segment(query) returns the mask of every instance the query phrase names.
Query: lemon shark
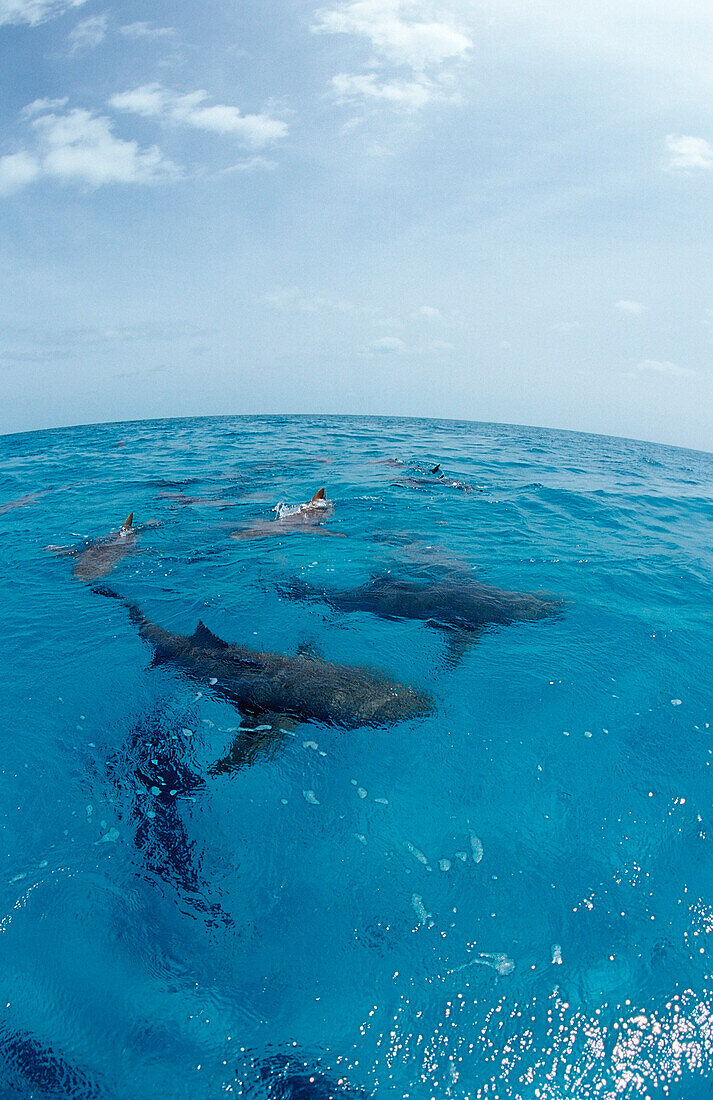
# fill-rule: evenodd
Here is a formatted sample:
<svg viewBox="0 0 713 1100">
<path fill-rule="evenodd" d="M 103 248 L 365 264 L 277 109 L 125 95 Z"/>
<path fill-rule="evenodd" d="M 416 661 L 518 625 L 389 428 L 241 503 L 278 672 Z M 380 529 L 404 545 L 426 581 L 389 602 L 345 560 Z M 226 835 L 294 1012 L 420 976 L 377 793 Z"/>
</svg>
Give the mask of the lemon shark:
<svg viewBox="0 0 713 1100">
<path fill-rule="evenodd" d="M 133 511 L 127 517 L 119 529 L 109 534 L 73 547 L 47 546 L 45 549 L 60 557 L 65 556 L 75 557 L 75 562 L 72 573 L 75 578 L 88 583 L 92 583 L 106 576 L 127 556 L 136 548 L 139 534 L 144 529 L 158 525 L 154 520 L 138 526 L 133 526 Z"/>
<path fill-rule="evenodd" d="M 107 588 L 95 587 L 94 592 L 117 599 L 127 607 L 132 622 L 153 651 L 153 665 L 170 665 L 194 682 L 209 689 L 236 707 L 245 720 L 228 757 L 213 767 L 214 774 L 247 764 L 254 748 L 263 751 L 299 723 L 313 720 L 344 729 L 383 726 L 426 715 L 432 711 L 432 699 L 424 692 L 390 680 L 384 673 L 369 668 L 337 664 L 303 653 L 292 655 L 257 651 L 244 646 L 230 644 L 217 636 L 201 621 L 190 636 L 169 631 L 154 623 L 134 604 Z"/>
<path fill-rule="evenodd" d="M 431 581 L 400 576 L 389 572 L 372 578 L 361 586 L 351 589 L 322 589 L 298 579 L 277 586 L 278 593 L 287 598 L 305 601 L 319 601 L 340 612 L 366 612 L 387 620 L 419 620 L 446 633 L 448 646 L 452 657 L 456 657 L 489 626 L 509 624 L 517 621 L 538 620 L 554 616 L 563 609 L 563 601 L 545 595 L 504 590 L 484 584 L 466 571 L 448 572 Z"/>
<path fill-rule="evenodd" d="M 295 506 L 278 505 L 273 509 L 277 514 L 276 519 L 271 521 L 257 521 L 250 526 L 231 533 L 231 537 L 238 540 L 263 538 L 273 536 L 282 536 L 298 532 L 335 537 L 345 537 L 343 533 L 337 533 L 322 528 L 321 524 L 333 514 L 333 505 L 325 496 L 325 487 L 321 487 L 308 502 Z"/>
</svg>

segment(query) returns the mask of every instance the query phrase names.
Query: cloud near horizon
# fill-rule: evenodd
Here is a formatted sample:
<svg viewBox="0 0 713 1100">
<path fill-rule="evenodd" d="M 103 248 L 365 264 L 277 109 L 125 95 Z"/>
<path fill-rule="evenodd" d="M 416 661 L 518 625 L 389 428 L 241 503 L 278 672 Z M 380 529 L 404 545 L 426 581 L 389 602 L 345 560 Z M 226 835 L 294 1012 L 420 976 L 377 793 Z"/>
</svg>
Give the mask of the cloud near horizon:
<svg viewBox="0 0 713 1100">
<path fill-rule="evenodd" d="M 678 377 L 691 376 L 696 373 L 689 368 L 682 367 L 675 363 L 670 361 L 660 361 L 647 359 L 638 363 L 636 368 L 639 373 L 646 373 Z"/>
</svg>

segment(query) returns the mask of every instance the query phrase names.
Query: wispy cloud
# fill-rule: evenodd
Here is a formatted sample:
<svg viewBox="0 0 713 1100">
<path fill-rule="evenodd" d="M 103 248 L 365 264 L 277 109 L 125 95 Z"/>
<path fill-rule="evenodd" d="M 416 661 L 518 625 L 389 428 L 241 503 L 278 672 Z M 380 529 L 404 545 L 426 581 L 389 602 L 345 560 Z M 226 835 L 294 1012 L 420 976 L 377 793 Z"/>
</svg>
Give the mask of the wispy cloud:
<svg viewBox="0 0 713 1100">
<path fill-rule="evenodd" d="M 318 10 L 312 30 L 316 33 L 349 34 L 367 39 L 371 45 L 375 55 L 398 66 L 404 66 L 421 73 L 441 65 L 446 61 L 465 56 L 473 46 L 471 40 L 450 21 L 430 18 L 434 6 L 426 0 L 348 0 L 332 7 Z"/>
<path fill-rule="evenodd" d="M 354 312 L 356 308 L 350 301 L 332 295 L 304 293 L 296 287 L 289 287 L 275 291 L 265 294 L 265 300 L 268 304 L 280 308 L 296 309 L 302 312 L 313 313 L 324 311 L 347 313 Z"/>
<path fill-rule="evenodd" d="M 642 361 L 637 364 L 637 371 L 641 373 L 649 373 L 674 377 L 692 376 L 695 372 L 689 368 L 682 367 L 675 363 L 670 361 L 661 361 L 648 359 Z"/>
<path fill-rule="evenodd" d="M 709 170 L 713 168 L 713 148 L 706 139 L 696 137 L 680 135 L 668 135 L 666 139 L 666 145 L 669 155 L 668 167 L 673 170 L 690 171 L 698 169 Z"/>
<path fill-rule="evenodd" d="M 223 135 L 232 135 L 248 148 L 261 149 L 287 136 L 288 128 L 285 122 L 266 113 L 243 115 L 238 107 L 220 104 L 207 105 L 208 93 L 203 90 L 182 94 L 177 93 L 163 87 L 156 82 L 113 96 L 108 103 L 114 109 L 137 114 L 143 117 Z"/>
<path fill-rule="evenodd" d="M 443 321 L 443 316 L 441 312 L 438 308 L 429 305 L 425 305 L 420 307 L 417 312 L 417 316 L 425 318 L 429 320 L 438 321 Z"/>
<path fill-rule="evenodd" d="M 78 23 L 68 36 L 70 51 L 72 55 L 80 55 L 88 52 L 100 45 L 107 36 L 108 22 L 108 14 L 102 14 L 85 19 Z"/>
<path fill-rule="evenodd" d="M 119 27 L 119 33 L 124 37 L 136 39 L 158 39 L 162 38 L 175 37 L 176 33 L 174 29 L 169 27 L 157 27 L 147 22 L 139 21 Z"/>
<path fill-rule="evenodd" d="M 331 84 L 332 91 L 337 102 L 344 103 L 362 100 L 382 103 L 409 110 L 416 110 L 421 108 L 433 98 L 435 89 L 430 81 L 424 79 L 407 81 L 391 80 L 380 80 L 372 74 L 351 74 L 341 73 L 332 77 Z"/>
<path fill-rule="evenodd" d="M 317 10 L 312 28 L 313 33 L 349 35 L 367 42 L 371 48 L 368 71 L 359 73 L 338 73 L 331 81 L 332 92 L 339 102 L 359 100 L 411 111 L 422 109 L 429 101 L 445 96 L 446 80 L 452 66 L 468 57 L 473 42 L 443 11 L 428 0 L 344 0 L 340 3 Z"/>
<path fill-rule="evenodd" d="M 625 314 L 638 316 L 645 312 L 646 306 L 640 302 L 632 300 L 619 300 L 615 305 L 615 309 L 620 312 Z"/>
<path fill-rule="evenodd" d="M 0 0 L 0 25 L 7 24 L 26 24 L 32 26 L 36 26 L 65 12 L 83 5 L 87 0 Z"/>
<path fill-rule="evenodd" d="M 37 101 L 29 107 L 36 109 L 30 125 L 32 141 L 31 147 L 0 158 L 0 194 L 8 194 L 21 190 L 36 179 L 47 178 L 69 183 L 76 183 L 93 188 L 115 183 L 150 183 L 177 177 L 180 173 L 178 168 L 163 156 L 156 145 L 142 150 L 136 141 L 121 139 L 113 132 L 112 120 L 83 109 L 74 109 L 61 113 L 37 113 Z"/>
<path fill-rule="evenodd" d="M 385 336 L 378 339 L 371 344 L 371 350 L 382 353 L 397 353 L 405 350 L 405 344 L 403 340 L 398 337 L 392 336 Z"/>
</svg>

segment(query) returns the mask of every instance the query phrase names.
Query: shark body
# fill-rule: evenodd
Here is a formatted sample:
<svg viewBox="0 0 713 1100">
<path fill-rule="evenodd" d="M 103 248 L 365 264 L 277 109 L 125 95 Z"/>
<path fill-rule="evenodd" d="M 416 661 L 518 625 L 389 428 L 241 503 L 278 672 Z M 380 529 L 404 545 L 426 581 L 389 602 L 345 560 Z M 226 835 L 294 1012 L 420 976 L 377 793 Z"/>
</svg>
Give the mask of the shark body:
<svg viewBox="0 0 713 1100">
<path fill-rule="evenodd" d="M 432 708 L 432 701 L 426 693 L 391 680 L 382 673 L 368 668 L 340 665 L 303 654 L 291 655 L 256 651 L 246 647 L 230 644 L 213 634 L 201 621 L 191 636 L 168 631 L 149 620 L 135 605 L 123 600 L 110 589 L 98 588 L 96 592 L 119 599 L 128 607 L 130 617 L 142 638 L 150 644 L 154 652 L 154 664 L 170 664 L 199 685 L 209 684 L 212 691 L 234 705 L 246 719 L 227 760 L 214 767 L 214 773 L 249 763 L 251 746 L 262 751 L 285 731 L 285 725 L 314 720 L 344 729 L 386 725 L 428 714 Z"/>
<path fill-rule="evenodd" d="M 278 591 L 287 598 L 310 601 L 320 601 L 340 612 L 366 612 L 388 620 L 412 619 L 422 621 L 430 626 L 449 632 L 451 647 L 457 651 L 460 642 L 472 640 L 490 625 L 502 625 L 518 621 L 543 619 L 557 614 L 564 607 L 561 600 L 531 593 L 512 592 L 486 585 L 469 574 L 461 572 L 440 577 L 432 582 L 401 577 L 389 573 L 375 577 L 358 588 L 341 590 L 321 589 L 298 579 L 278 587 Z"/>
</svg>

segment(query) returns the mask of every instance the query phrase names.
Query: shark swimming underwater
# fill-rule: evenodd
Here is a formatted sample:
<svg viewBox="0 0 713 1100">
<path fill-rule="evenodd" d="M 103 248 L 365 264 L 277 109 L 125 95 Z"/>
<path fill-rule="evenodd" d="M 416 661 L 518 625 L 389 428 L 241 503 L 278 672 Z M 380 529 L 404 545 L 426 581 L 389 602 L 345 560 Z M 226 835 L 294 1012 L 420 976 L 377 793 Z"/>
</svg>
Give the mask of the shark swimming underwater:
<svg viewBox="0 0 713 1100">
<path fill-rule="evenodd" d="M 341 533 L 333 532 L 322 528 L 321 524 L 332 516 L 334 508 L 331 502 L 326 499 L 324 487 L 317 491 L 309 501 L 296 506 L 277 505 L 273 510 L 277 513 L 276 519 L 271 521 L 256 521 L 251 526 L 231 532 L 231 537 L 238 540 L 263 538 L 273 536 L 281 536 L 298 532 L 335 537 L 346 537 Z"/>
<path fill-rule="evenodd" d="M 246 751 L 255 734 L 269 732 L 268 741 L 275 739 L 286 724 L 314 720 L 345 729 L 385 725 L 429 714 L 433 702 L 426 693 L 390 680 L 382 673 L 368 668 L 340 665 L 301 654 L 293 656 L 255 650 L 225 642 L 200 622 L 192 635 L 188 636 L 165 630 L 147 618 L 138 607 L 107 588 L 97 587 L 94 592 L 118 599 L 128 608 L 130 618 L 142 637 L 154 650 L 154 664 L 170 664 L 199 685 L 209 684 L 212 691 L 234 705 L 249 721 L 239 732 L 230 757 L 238 767 L 247 762 Z M 248 725 L 261 717 L 267 720 L 251 731 Z M 265 736 L 256 738 L 256 747 L 264 748 Z M 216 766 L 215 771 L 230 769 Z"/>
<path fill-rule="evenodd" d="M 0 515 L 6 514 L 10 512 L 27 506 L 33 503 L 53 490 L 46 489 L 25 494 L 18 498 L 0 505 Z"/>
<path fill-rule="evenodd" d="M 562 610 L 563 602 L 555 598 L 531 593 L 511 592 L 484 584 L 465 571 L 448 571 L 432 581 L 417 580 L 388 573 L 374 577 L 358 588 L 339 590 L 318 588 L 298 579 L 277 587 L 280 594 L 291 599 L 322 602 L 339 612 L 368 612 L 381 618 L 391 620 L 410 619 L 423 621 L 428 625 L 447 632 L 449 648 L 455 657 L 488 626 L 551 617 Z"/>
<path fill-rule="evenodd" d="M 70 556 L 76 559 L 72 574 L 75 578 L 91 584 L 109 574 L 115 566 L 135 549 L 140 531 L 148 527 L 156 526 L 156 522 L 133 526 L 133 511 L 127 517 L 118 531 L 74 547 L 47 546 L 45 549 L 59 556 Z"/>
</svg>

